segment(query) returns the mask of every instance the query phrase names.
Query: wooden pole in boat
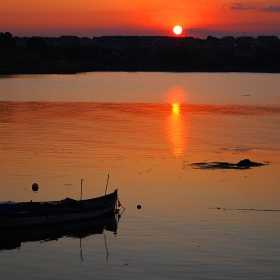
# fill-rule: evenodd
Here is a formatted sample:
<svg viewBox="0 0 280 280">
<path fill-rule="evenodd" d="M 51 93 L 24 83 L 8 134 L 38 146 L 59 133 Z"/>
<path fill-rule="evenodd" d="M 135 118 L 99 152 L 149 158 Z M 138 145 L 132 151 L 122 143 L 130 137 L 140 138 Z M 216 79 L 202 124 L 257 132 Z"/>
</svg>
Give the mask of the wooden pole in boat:
<svg viewBox="0 0 280 280">
<path fill-rule="evenodd" d="M 81 179 L 81 189 L 80 200 L 82 200 L 82 182 L 85 180 Z"/>
<path fill-rule="evenodd" d="M 105 193 L 105 197 L 106 195 L 107 189 L 109 178 L 109 174 L 108 174 L 106 186 Z"/>
</svg>

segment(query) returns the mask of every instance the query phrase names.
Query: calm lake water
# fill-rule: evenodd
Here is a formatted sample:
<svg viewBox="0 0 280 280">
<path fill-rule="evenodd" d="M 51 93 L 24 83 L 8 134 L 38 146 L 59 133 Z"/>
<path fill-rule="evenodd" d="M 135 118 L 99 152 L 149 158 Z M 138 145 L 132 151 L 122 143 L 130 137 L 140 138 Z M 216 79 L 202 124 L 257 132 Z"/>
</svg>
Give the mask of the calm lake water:
<svg viewBox="0 0 280 280">
<path fill-rule="evenodd" d="M 0 78 L 0 200 L 25 201 L 58 200 L 67 197 L 80 199 L 80 180 L 84 178 L 83 199 L 104 194 L 108 174 L 111 174 L 107 191 L 119 190 L 119 198 L 125 209 L 118 223 L 117 234 L 109 226 L 102 232 L 93 231 L 83 236 L 64 234 L 60 237 L 31 241 L 25 240 L 0 251 L 1 278 L 6 279 L 241 279 L 279 279 L 280 271 L 280 106 L 280 74 L 198 73 L 108 73 L 69 75 L 23 75 Z M 204 163 L 221 162 L 236 163 L 243 159 L 248 159 L 265 165 L 248 169 L 208 169 L 194 168 L 193 163 Z M 33 182 L 39 183 L 39 191 L 35 193 L 30 189 Z"/>
</svg>

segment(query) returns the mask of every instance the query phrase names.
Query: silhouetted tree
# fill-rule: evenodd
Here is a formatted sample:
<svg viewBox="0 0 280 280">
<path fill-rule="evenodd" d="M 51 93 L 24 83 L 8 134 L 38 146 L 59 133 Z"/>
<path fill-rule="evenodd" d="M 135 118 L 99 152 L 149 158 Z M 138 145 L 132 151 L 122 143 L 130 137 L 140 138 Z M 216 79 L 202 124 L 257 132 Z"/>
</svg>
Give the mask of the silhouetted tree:
<svg viewBox="0 0 280 280">
<path fill-rule="evenodd" d="M 27 45 L 27 47 L 28 51 L 37 53 L 38 54 L 43 55 L 48 53 L 49 51 L 49 47 L 47 43 L 40 37 L 33 37 L 29 38 L 26 45 Z"/>
<path fill-rule="evenodd" d="M 3 33 L 1 31 L 0 36 L 0 46 L 1 48 L 10 49 L 15 46 L 15 42 L 11 33 L 7 32 Z"/>
</svg>

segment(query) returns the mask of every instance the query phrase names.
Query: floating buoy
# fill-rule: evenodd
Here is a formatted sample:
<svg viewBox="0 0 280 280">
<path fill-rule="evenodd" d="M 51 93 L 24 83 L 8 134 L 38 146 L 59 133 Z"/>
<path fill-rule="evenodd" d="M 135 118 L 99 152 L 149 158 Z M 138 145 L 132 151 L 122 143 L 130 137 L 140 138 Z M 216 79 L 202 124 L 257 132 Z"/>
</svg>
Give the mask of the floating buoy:
<svg viewBox="0 0 280 280">
<path fill-rule="evenodd" d="M 137 209 L 141 209 L 141 205 L 137 205 Z"/>
<path fill-rule="evenodd" d="M 32 189 L 34 192 L 38 191 L 39 187 L 37 183 L 33 183 L 32 185 Z"/>
</svg>

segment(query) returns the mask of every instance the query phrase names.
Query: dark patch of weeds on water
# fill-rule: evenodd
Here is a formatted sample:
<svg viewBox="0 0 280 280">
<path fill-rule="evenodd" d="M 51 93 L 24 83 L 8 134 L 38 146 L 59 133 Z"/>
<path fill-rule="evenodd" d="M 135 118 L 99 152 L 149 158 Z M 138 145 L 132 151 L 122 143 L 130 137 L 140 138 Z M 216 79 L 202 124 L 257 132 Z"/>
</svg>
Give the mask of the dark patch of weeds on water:
<svg viewBox="0 0 280 280">
<path fill-rule="evenodd" d="M 219 162 L 204 162 L 194 163 L 190 164 L 191 167 L 197 169 L 209 170 L 222 169 L 235 169 L 240 170 L 249 169 L 252 167 L 256 167 L 266 165 L 269 163 L 262 163 L 254 162 L 248 159 L 243 159 L 237 163 Z"/>
</svg>

